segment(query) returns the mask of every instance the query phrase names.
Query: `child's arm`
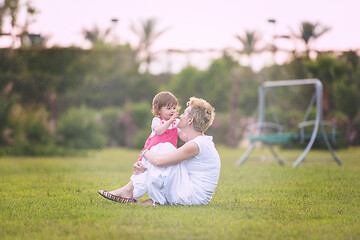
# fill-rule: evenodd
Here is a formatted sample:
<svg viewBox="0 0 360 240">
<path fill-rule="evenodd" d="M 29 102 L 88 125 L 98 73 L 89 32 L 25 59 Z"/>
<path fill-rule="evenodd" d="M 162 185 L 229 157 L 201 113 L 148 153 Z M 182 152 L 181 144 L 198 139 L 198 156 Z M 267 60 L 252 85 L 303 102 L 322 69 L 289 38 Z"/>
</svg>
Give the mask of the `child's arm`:
<svg viewBox="0 0 360 240">
<path fill-rule="evenodd" d="M 141 161 L 137 161 L 133 166 L 133 170 L 135 175 L 137 175 L 141 173 L 143 173 L 148 170 L 142 165 Z"/>
<path fill-rule="evenodd" d="M 178 113 L 174 113 L 170 119 L 163 124 L 158 126 L 154 127 L 154 132 L 158 135 L 160 135 L 164 133 L 175 120 L 178 116 Z"/>
</svg>

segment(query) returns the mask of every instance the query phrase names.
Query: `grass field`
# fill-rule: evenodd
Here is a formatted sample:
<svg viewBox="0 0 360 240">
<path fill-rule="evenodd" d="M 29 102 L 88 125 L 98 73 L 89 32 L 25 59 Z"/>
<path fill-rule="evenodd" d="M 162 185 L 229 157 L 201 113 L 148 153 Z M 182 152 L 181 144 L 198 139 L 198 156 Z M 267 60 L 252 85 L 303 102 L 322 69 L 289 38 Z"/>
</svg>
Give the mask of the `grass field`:
<svg viewBox="0 0 360 240">
<path fill-rule="evenodd" d="M 244 150 L 219 147 L 222 165 L 219 183 L 211 203 L 205 206 L 163 206 L 149 207 L 120 204 L 105 200 L 98 195 L 97 189 L 113 190 L 128 182 L 133 162 L 137 159 L 138 151 L 119 149 L 109 149 L 92 153 L 87 157 L 47 158 L 36 158 L 16 157 L 0 158 L 0 239 L 360 239 L 360 149 L 348 149 L 337 152 L 345 164 L 341 167 L 337 166 L 326 151 L 316 151 L 311 153 L 311 159 L 302 163 L 296 168 L 291 167 L 291 161 L 299 155 L 299 151 L 283 151 L 282 155 L 289 159 L 286 166 L 279 166 L 275 160 L 262 160 L 258 158 L 251 158 L 242 166 L 236 167 L 235 162 Z M 254 157 L 268 155 L 267 149 L 256 149 Z"/>
</svg>

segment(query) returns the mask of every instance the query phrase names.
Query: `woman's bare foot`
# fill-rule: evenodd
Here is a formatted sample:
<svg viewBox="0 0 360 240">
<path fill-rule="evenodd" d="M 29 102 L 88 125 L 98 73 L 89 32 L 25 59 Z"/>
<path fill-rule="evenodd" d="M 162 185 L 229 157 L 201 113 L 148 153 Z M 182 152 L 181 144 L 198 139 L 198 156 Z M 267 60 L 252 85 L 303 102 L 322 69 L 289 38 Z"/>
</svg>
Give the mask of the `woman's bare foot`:
<svg viewBox="0 0 360 240">
<path fill-rule="evenodd" d="M 132 198 L 133 196 L 133 185 L 131 181 L 128 184 L 123 187 L 109 192 L 111 194 L 119 197 L 128 198 Z"/>
</svg>

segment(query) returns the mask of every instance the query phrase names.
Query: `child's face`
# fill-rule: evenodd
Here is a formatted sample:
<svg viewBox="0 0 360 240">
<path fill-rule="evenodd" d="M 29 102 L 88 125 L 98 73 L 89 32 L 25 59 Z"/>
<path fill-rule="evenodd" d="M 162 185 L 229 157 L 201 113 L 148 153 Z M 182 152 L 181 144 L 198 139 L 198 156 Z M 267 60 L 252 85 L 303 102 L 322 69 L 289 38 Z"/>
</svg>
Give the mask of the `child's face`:
<svg viewBox="0 0 360 240">
<path fill-rule="evenodd" d="M 159 113 L 162 119 L 166 120 L 166 121 L 170 119 L 175 112 L 176 114 L 176 106 L 164 106 L 160 108 Z"/>
</svg>

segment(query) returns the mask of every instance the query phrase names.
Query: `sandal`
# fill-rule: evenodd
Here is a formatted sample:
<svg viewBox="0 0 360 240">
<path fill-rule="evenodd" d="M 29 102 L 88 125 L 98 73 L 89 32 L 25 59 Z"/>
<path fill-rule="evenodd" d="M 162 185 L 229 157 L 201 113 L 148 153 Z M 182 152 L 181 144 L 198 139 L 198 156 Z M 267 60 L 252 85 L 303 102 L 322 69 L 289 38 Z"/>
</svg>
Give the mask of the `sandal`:
<svg viewBox="0 0 360 240">
<path fill-rule="evenodd" d="M 114 195 L 110 193 L 105 190 L 98 190 L 98 193 L 103 197 L 110 200 L 121 203 L 131 203 L 131 204 L 136 202 L 137 201 L 133 198 L 125 198 L 117 196 Z"/>
</svg>

